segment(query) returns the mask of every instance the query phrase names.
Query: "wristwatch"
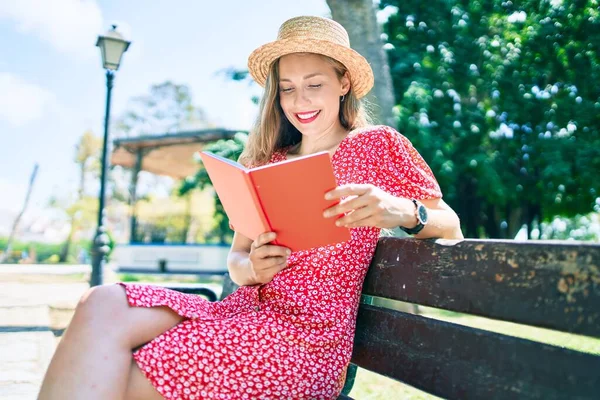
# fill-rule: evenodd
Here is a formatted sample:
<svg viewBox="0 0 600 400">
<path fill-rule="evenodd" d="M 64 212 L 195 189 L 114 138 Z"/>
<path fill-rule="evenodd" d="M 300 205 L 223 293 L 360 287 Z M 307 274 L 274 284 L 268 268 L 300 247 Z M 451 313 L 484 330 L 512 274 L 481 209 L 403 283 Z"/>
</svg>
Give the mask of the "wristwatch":
<svg viewBox="0 0 600 400">
<path fill-rule="evenodd" d="M 428 217 L 427 208 L 421 203 L 415 199 L 411 199 L 415 206 L 415 215 L 417 219 L 417 225 L 412 228 L 408 228 L 400 226 L 401 229 L 405 232 L 412 235 L 419 233 L 424 227 L 428 221 Z"/>
</svg>

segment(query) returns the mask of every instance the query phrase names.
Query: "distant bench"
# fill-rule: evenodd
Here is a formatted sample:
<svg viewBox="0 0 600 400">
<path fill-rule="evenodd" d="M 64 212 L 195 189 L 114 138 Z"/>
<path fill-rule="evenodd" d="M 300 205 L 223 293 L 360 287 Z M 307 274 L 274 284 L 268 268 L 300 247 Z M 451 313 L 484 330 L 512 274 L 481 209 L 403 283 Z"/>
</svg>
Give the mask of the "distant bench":
<svg viewBox="0 0 600 400">
<path fill-rule="evenodd" d="M 381 238 L 363 286 L 363 298 L 359 309 L 353 354 L 341 399 L 347 399 L 355 378 L 357 366 L 386 376 L 440 397 L 450 399 L 600 399 L 600 347 L 595 355 L 398 311 L 375 305 L 389 300 L 396 300 L 468 314 L 600 338 L 600 245 L 562 242 L 526 242 L 479 240 L 455 242 L 391 238 Z M 236 290 L 235 284 L 226 278 L 221 298 Z"/>
<path fill-rule="evenodd" d="M 183 275 L 221 276 L 227 274 L 227 257 L 230 246 L 214 244 L 178 244 L 135 243 L 131 244 L 116 245 L 112 258 L 117 268 L 114 272 L 130 274 Z M 177 290 L 188 293 L 195 293 L 205 296 L 211 301 L 217 300 L 217 294 L 211 288 L 204 284 L 169 284 L 161 283 L 160 286 L 172 288 L 176 286 Z"/>
</svg>

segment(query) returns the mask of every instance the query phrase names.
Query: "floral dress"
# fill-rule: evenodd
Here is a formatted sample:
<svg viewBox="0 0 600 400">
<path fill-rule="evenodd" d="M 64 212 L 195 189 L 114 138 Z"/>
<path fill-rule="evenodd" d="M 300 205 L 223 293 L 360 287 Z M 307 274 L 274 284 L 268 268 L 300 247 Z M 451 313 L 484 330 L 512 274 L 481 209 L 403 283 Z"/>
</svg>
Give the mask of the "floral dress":
<svg viewBox="0 0 600 400">
<path fill-rule="evenodd" d="M 221 301 L 210 302 L 196 295 L 186 294 L 160 287 L 130 283 L 119 283 L 125 287 L 129 305 L 139 307 L 167 306 L 186 319 L 135 351 L 132 355 L 142 371 L 159 392 L 167 399 L 335 399 L 343 387 L 346 369 L 351 357 L 357 312 L 362 284 L 378 240 L 380 228 L 360 227 L 351 229 L 351 239 L 347 242 L 292 253 L 288 260 L 288 267 L 275 275 L 272 281 L 266 284 L 241 287 Z M 372 184 L 396 196 L 417 199 L 440 198 L 441 192 L 431 170 L 406 138 L 388 126 L 373 126 L 352 132 L 341 142 L 331 159 L 338 185 L 350 183 Z M 286 150 L 274 153 L 271 163 L 286 160 Z"/>
</svg>

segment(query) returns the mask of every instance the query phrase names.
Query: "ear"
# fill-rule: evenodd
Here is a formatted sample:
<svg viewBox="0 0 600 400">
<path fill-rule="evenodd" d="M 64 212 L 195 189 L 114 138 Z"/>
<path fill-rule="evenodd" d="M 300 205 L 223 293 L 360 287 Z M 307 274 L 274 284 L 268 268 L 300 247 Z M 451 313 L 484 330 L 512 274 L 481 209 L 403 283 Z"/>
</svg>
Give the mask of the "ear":
<svg viewBox="0 0 600 400">
<path fill-rule="evenodd" d="M 348 72 L 345 72 L 343 77 L 340 79 L 341 87 L 341 92 L 340 97 L 341 95 L 345 95 L 349 92 L 351 85 L 350 80 Z"/>
</svg>

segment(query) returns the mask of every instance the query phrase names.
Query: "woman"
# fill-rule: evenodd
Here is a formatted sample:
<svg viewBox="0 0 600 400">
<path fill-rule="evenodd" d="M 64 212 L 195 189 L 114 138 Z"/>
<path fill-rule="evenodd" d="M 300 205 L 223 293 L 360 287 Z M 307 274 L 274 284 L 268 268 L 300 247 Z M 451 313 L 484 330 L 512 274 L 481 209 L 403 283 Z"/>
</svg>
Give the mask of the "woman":
<svg viewBox="0 0 600 400">
<path fill-rule="evenodd" d="M 265 88 L 260 114 L 240 161 L 251 167 L 326 150 L 330 153 L 339 186 L 325 196 L 343 201 L 325 212 L 325 217 L 338 218 L 336 223 L 352 230 L 349 242 L 292 253 L 288 249 L 270 244 L 277 235 L 267 231 L 254 241 L 236 233 L 227 263 L 232 279 L 242 287 L 222 301 L 211 303 L 195 296 L 138 284 L 107 285 L 89 290 L 83 297 L 51 363 L 41 389 L 40 399 L 321 399 L 335 399 L 342 388 L 351 354 L 357 307 L 363 280 L 374 251 L 381 229 L 401 227 L 419 237 L 461 238 L 458 217 L 441 199 L 440 189 L 428 166 L 406 138 L 388 126 L 369 126 L 360 100 L 373 86 L 372 70 L 364 58 L 350 48 L 346 31 L 333 20 L 315 17 L 296 17 L 282 24 L 277 40 L 254 50 L 249 59 L 249 70 L 254 79 Z"/>
</svg>

